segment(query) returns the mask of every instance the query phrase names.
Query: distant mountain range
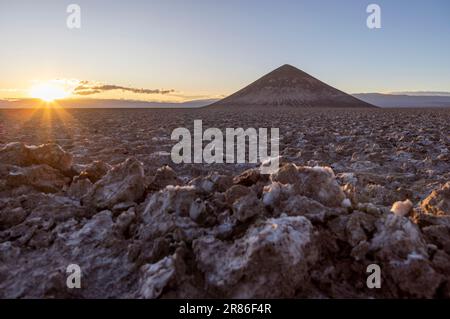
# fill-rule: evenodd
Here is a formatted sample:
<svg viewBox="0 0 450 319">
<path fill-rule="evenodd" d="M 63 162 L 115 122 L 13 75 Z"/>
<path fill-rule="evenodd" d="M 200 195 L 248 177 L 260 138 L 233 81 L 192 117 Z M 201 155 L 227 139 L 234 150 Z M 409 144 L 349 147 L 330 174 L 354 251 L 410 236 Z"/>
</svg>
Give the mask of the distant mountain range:
<svg viewBox="0 0 450 319">
<path fill-rule="evenodd" d="M 370 93 L 366 93 L 354 94 L 352 95 L 364 101 L 380 107 L 450 107 L 450 94 L 444 92 L 440 92 L 437 94 L 448 94 L 446 95 L 431 95 L 426 92 L 409 92 L 406 94 L 390 94 Z"/>
<path fill-rule="evenodd" d="M 153 102 L 126 100 L 100 99 L 85 99 L 70 99 L 58 101 L 58 104 L 66 108 L 198 108 L 213 104 L 220 100 L 214 99 L 195 100 L 179 103 Z M 387 94 L 373 93 L 352 94 L 353 96 L 361 100 L 376 106 L 385 108 L 402 107 L 450 107 L 450 96 L 408 95 Z M 43 104 L 39 99 L 18 99 L 16 100 L 0 100 L 0 109 L 19 108 L 33 108 Z"/>
<path fill-rule="evenodd" d="M 157 102 L 153 102 L 130 100 L 104 99 L 84 98 L 70 98 L 56 101 L 59 106 L 66 108 L 196 108 L 208 105 L 218 100 L 216 99 L 211 99 L 195 100 L 179 103 Z M 17 99 L 15 100 L 0 100 L 0 108 L 33 108 L 38 107 L 44 103 L 38 99 Z"/>
</svg>

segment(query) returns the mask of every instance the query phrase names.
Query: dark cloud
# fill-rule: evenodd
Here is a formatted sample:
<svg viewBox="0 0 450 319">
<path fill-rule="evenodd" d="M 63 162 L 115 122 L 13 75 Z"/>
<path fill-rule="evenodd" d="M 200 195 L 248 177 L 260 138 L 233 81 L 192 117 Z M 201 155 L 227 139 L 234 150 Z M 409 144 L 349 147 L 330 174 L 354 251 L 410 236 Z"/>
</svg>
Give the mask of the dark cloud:
<svg viewBox="0 0 450 319">
<path fill-rule="evenodd" d="M 94 90 L 86 89 L 82 89 L 84 90 L 74 91 L 74 94 L 79 95 L 83 95 L 83 96 L 95 94 L 100 93 L 102 92 L 99 90 Z"/>
<path fill-rule="evenodd" d="M 137 88 L 121 86 L 108 84 L 102 84 L 92 83 L 88 81 L 80 81 L 78 86 L 74 89 L 73 94 L 80 95 L 88 95 L 100 93 L 107 91 L 115 90 L 119 90 L 126 91 L 138 94 L 168 94 L 176 91 L 172 90 L 151 89 Z"/>
</svg>

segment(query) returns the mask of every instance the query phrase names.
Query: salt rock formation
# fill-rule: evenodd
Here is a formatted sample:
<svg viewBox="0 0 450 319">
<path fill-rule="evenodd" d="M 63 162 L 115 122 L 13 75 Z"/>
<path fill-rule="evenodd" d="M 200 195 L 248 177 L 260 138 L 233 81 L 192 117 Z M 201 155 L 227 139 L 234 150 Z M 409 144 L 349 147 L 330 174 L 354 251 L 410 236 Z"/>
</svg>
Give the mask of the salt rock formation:
<svg viewBox="0 0 450 319">
<path fill-rule="evenodd" d="M 230 187 L 231 187 L 233 182 L 232 177 L 218 174 L 217 171 L 209 174 L 205 177 L 201 177 L 195 178 L 189 182 L 189 185 L 196 187 L 198 191 L 205 193 L 218 192 L 222 192 L 226 191 Z"/>
<path fill-rule="evenodd" d="M 88 165 L 56 164 L 58 158 L 68 158 L 60 147 L 49 146 L 51 156 L 31 155 L 37 149 L 20 143 L 11 143 L 1 149 L 0 182 L 0 297 L 74 298 L 196 298 L 229 297 L 264 298 L 268 297 L 373 298 L 450 298 L 450 215 L 448 211 L 448 183 L 422 201 L 422 210 L 408 201 L 396 203 L 391 211 L 392 198 L 405 199 L 403 190 L 395 196 L 364 196 L 368 184 L 384 185 L 381 194 L 390 190 L 376 174 L 368 173 L 342 174 L 336 178 L 331 168 L 296 165 L 287 161 L 273 175 L 261 175 L 258 169 L 252 168 L 238 174 L 211 173 L 185 182 L 169 166 L 164 166 L 145 177 L 143 164 L 132 157 L 113 167 L 99 160 Z M 66 289 L 66 267 L 73 263 L 81 265 L 83 273 L 82 290 Z M 368 264 L 378 264 L 382 271 L 382 289 L 370 289 L 365 286 Z M 400 173 L 403 182 L 412 178 L 405 173 Z"/>
<path fill-rule="evenodd" d="M 450 216 L 450 182 L 447 182 L 440 190 L 435 190 L 423 201 L 421 205 L 424 211 L 430 214 L 437 215 L 445 215 Z"/>
<path fill-rule="evenodd" d="M 72 198 L 80 200 L 89 192 L 93 185 L 91 181 L 88 178 L 84 179 L 74 178 L 67 191 L 68 196 Z"/>
<path fill-rule="evenodd" d="M 293 185 L 295 193 L 309 197 L 316 200 L 321 203 L 331 207 L 337 207 L 341 206 L 343 201 L 346 197 L 336 180 L 333 170 L 327 167 L 299 167 L 294 164 L 286 164 L 271 176 L 272 181 Z"/>
<path fill-rule="evenodd" d="M 192 202 L 190 207 L 189 214 L 190 218 L 198 224 L 202 225 L 204 224 L 213 223 L 215 222 L 214 217 L 214 209 L 211 203 L 207 200 L 204 201 L 199 198 L 196 199 L 196 200 Z"/>
<path fill-rule="evenodd" d="M 176 288 L 183 279 L 182 277 L 186 276 L 185 271 L 185 266 L 181 250 L 179 249 L 172 255 L 167 256 L 155 263 L 143 265 L 140 269 L 140 276 L 138 286 L 138 291 L 135 297 L 146 299 L 154 299 L 159 297 L 163 292 L 165 290 L 172 288 Z"/>
<path fill-rule="evenodd" d="M 142 274 L 139 285 L 140 287 L 139 291 L 138 296 L 147 299 L 154 299 L 160 296 L 164 288 L 169 285 L 172 280 L 174 279 L 176 272 L 174 265 L 173 257 L 169 256 L 162 259 L 158 262 L 154 264 L 149 264 L 142 266 L 140 270 Z"/>
<path fill-rule="evenodd" d="M 271 298 L 292 296 L 299 287 L 307 282 L 307 275 L 309 268 L 317 258 L 317 249 L 314 245 L 313 234 L 313 228 L 310 222 L 304 217 L 282 217 L 275 219 L 269 219 L 260 224 L 256 224 L 247 231 L 244 237 L 232 243 L 227 243 L 210 236 L 203 237 L 194 241 L 193 248 L 200 270 L 205 273 L 207 285 L 212 289 L 216 289 L 224 296 L 230 298 Z"/>
<path fill-rule="evenodd" d="M 146 218 L 150 218 L 154 214 L 159 211 L 165 214 L 173 214 L 177 216 L 185 217 L 189 216 L 190 207 L 192 202 L 194 202 L 197 197 L 197 191 L 195 187 L 191 186 L 175 186 L 169 185 L 163 190 L 151 196 L 143 214 L 144 222 L 149 222 Z"/>
<path fill-rule="evenodd" d="M 95 161 L 90 164 L 84 167 L 80 173 L 78 178 L 81 179 L 89 179 L 91 183 L 95 183 L 107 174 L 112 168 L 109 164 L 105 163 L 102 161 Z"/>
<path fill-rule="evenodd" d="M 298 194 L 292 184 L 282 184 L 278 182 L 273 182 L 264 187 L 262 195 L 262 200 L 264 204 L 272 210 L 272 215 L 277 216 L 281 214 L 285 214 L 289 216 L 305 216 L 310 220 L 316 222 L 323 221 L 329 216 L 342 214 L 346 210 L 336 207 L 332 209 L 309 197 Z"/>
<path fill-rule="evenodd" d="M 70 170 L 72 165 L 72 155 L 64 151 L 59 145 L 55 144 L 45 144 L 38 146 L 33 146 L 29 147 L 33 161 L 38 164 L 46 164 L 54 168 L 63 172 L 66 172 Z"/>
<path fill-rule="evenodd" d="M 394 203 L 391 209 L 392 212 L 397 215 L 401 216 L 405 216 L 410 213 L 413 208 L 413 206 L 412 202 L 408 199 L 404 201 L 399 201 Z"/>
<path fill-rule="evenodd" d="M 167 165 L 157 169 L 155 174 L 149 186 L 150 191 L 151 190 L 159 190 L 169 185 L 180 185 L 183 183 L 182 182 L 178 177 L 175 172 L 171 167 Z"/>
<path fill-rule="evenodd" d="M 32 165 L 33 163 L 30 150 L 24 143 L 17 142 L 13 142 L 6 145 L 0 149 L 0 162 L 3 164 L 16 165 L 21 166 L 25 166 Z"/>
<path fill-rule="evenodd" d="M 386 284 L 391 290 L 399 290 L 399 294 L 419 298 L 432 298 L 442 281 L 443 277 L 434 270 L 429 259 L 428 248 L 425 239 L 417 225 L 410 220 L 404 217 L 396 215 L 388 215 L 387 217 L 379 219 L 376 224 L 377 230 L 370 243 L 370 249 L 375 252 L 375 257 L 383 263 L 383 268 L 387 277 Z"/>
<path fill-rule="evenodd" d="M 148 196 L 141 215 L 142 223 L 139 228 L 138 233 L 138 239 L 145 241 L 154 241 L 169 235 L 173 238 L 173 242 L 177 242 L 181 241 L 190 243 L 204 232 L 199 228 L 200 216 L 196 216 L 191 205 L 199 205 L 201 210 L 203 206 L 202 202 L 195 204 L 198 197 L 198 191 L 192 186 L 169 186 L 163 190 Z"/>
<path fill-rule="evenodd" d="M 238 185 L 234 185 L 228 189 L 225 193 L 225 198 L 228 204 L 232 204 L 238 199 L 241 197 L 248 195 L 251 191 L 251 189 L 242 185 L 236 184 Z"/>
<path fill-rule="evenodd" d="M 232 179 L 235 184 L 246 186 L 251 186 L 256 184 L 259 182 L 265 183 L 269 180 L 267 175 L 263 175 L 261 174 L 259 169 L 250 169 L 245 171 Z"/>
<path fill-rule="evenodd" d="M 10 210 L 6 210 L 4 209 L 0 211 L 0 230 L 7 229 L 12 227 L 21 223 L 25 220 L 27 216 L 27 212 L 21 207 L 16 207 Z"/>
<path fill-rule="evenodd" d="M 34 166 L 23 167 L 13 166 L 8 169 L 8 173 L 5 177 L 6 181 L 6 186 L 12 188 L 22 186 L 28 186 L 34 188 L 35 190 L 47 193 L 55 193 L 61 191 L 62 188 L 69 183 L 70 179 L 66 177 L 59 171 L 47 165 L 32 165 Z"/>
<path fill-rule="evenodd" d="M 94 184 L 91 190 L 82 198 L 82 202 L 100 209 L 108 208 L 112 209 L 117 204 L 123 202 L 135 201 L 139 199 L 143 196 L 146 187 L 145 182 L 144 169 L 142 163 L 131 157 L 124 162 L 112 168 L 104 177 Z"/>
<path fill-rule="evenodd" d="M 264 215 L 264 207 L 261 202 L 257 197 L 255 193 L 252 192 L 247 195 L 239 198 L 233 203 L 233 209 L 234 215 L 238 221 L 244 222 L 253 217 L 257 215 Z"/>
<path fill-rule="evenodd" d="M 28 146 L 23 143 L 15 142 L 14 143 L 10 143 L 0 149 L 0 162 L 3 164 L 7 164 L 21 166 L 29 166 L 35 164 L 44 164 L 62 172 L 66 172 L 70 170 L 72 165 L 72 155 L 64 151 L 59 145 L 50 143 L 51 144 L 45 144 L 38 146 Z"/>
<path fill-rule="evenodd" d="M 106 211 L 98 213 L 90 219 L 79 222 L 72 218 L 64 220 L 49 222 L 43 219 L 44 210 L 39 217 L 34 213 L 34 225 L 23 231 L 23 236 L 28 236 L 27 240 L 22 240 L 22 244 L 18 244 L 18 226 L 12 232 L 9 239 L 0 243 L 0 273 L 3 279 L 1 284 L 0 297 L 19 298 L 25 296 L 39 298 L 60 298 L 79 297 L 92 298 L 102 290 L 101 296 L 111 297 L 127 294 L 126 290 L 120 287 L 125 275 L 130 273 L 132 264 L 128 262 L 126 257 L 120 252 L 126 248 L 120 240 L 114 238 L 112 230 L 114 225 L 111 213 Z M 81 266 L 84 275 L 82 289 L 77 291 L 66 289 L 66 267 L 74 262 Z M 64 207 L 59 207 L 59 210 L 53 211 L 54 215 L 64 211 Z M 28 221 L 31 225 L 31 215 Z"/>
</svg>

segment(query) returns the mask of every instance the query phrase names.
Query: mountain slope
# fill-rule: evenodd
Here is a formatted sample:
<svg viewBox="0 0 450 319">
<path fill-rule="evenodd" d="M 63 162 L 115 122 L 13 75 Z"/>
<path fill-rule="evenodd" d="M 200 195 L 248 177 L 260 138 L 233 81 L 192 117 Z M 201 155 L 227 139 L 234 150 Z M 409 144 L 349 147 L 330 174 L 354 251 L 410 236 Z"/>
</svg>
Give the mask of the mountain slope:
<svg viewBox="0 0 450 319">
<path fill-rule="evenodd" d="M 290 65 L 286 64 L 267 74 L 246 87 L 227 97 L 210 105 L 213 106 L 284 106 L 307 107 L 374 107 L 374 106 L 349 95 L 326 84 L 304 72 Z"/>
</svg>

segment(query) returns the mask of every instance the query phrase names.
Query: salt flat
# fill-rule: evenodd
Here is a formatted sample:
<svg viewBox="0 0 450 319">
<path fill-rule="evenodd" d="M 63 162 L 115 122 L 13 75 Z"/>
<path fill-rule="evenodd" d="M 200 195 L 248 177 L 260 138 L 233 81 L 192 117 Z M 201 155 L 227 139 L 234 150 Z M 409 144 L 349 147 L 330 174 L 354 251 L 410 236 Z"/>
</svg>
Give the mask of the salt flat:
<svg viewBox="0 0 450 319">
<path fill-rule="evenodd" d="M 6 297 L 267 297 L 450 297 L 449 249 L 450 211 L 449 185 L 450 177 L 450 109 L 307 108 L 246 106 L 239 108 L 220 107 L 189 110 L 137 109 L 78 109 L 0 110 L 0 296 Z M 195 119 L 202 119 L 204 127 L 228 128 L 276 127 L 280 129 L 281 169 L 270 176 L 259 175 L 255 164 L 173 164 L 169 155 L 174 142 L 170 138 L 172 130 L 180 126 L 191 129 Z M 78 263 L 83 271 L 83 290 L 68 291 L 65 285 L 65 269 L 69 263 Z M 372 290 L 366 288 L 366 267 L 372 263 L 381 264 L 384 289 Z M 413 209 L 399 215 L 389 211 L 393 203 L 407 199 L 413 203 Z M 46 145 L 35 148 L 26 145 Z"/>
</svg>

